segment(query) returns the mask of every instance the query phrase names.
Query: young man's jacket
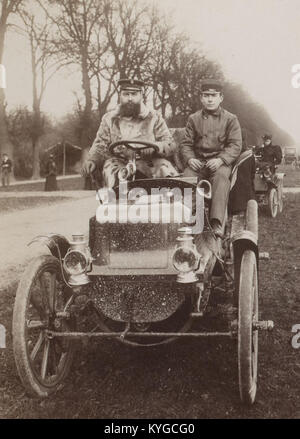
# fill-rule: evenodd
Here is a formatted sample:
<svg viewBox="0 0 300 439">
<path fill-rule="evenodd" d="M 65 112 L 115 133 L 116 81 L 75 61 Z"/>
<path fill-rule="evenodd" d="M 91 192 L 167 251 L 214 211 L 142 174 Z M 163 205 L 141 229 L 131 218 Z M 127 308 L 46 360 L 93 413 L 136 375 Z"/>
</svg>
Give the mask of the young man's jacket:
<svg viewBox="0 0 300 439">
<path fill-rule="evenodd" d="M 166 123 L 160 114 L 154 110 L 150 110 L 142 103 L 140 113 L 137 118 L 125 118 L 120 115 L 120 107 L 105 114 L 103 117 L 95 139 L 88 155 L 88 159 L 103 164 L 106 159 L 111 158 L 107 147 L 112 143 L 123 139 L 130 140 L 144 140 L 155 143 L 159 148 L 159 153 L 155 156 L 166 157 L 170 157 L 175 150 L 175 145 Z"/>
<path fill-rule="evenodd" d="M 209 113 L 203 109 L 189 116 L 185 130 L 185 134 L 180 149 L 184 166 L 188 166 L 188 160 L 192 158 L 197 158 L 203 160 L 207 160 L 211 158 L 221 158 L 226 165 L 231 165 L 239 157 L 242 147 L 242 137 L 240 125 L 237 116 L 220 107 L 215 112 Z"/>
</svg>

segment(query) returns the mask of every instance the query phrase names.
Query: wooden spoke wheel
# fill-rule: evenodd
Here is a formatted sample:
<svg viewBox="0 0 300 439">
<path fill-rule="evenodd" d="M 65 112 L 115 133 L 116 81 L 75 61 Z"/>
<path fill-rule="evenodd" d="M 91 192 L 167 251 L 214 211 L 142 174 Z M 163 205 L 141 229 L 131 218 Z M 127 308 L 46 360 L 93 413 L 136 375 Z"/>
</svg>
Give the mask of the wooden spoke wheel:
<svg viewBox="0 0 300 439">
<path fill-rule="evenodd" d="M 71 296 L 70 290 L 66 287 L 62 279 L 60 263 L 53 255 L 44 255 L 36 258 L 27 267 L 19 284 L 16 296 L 13 315 L 13 345 L 15 360 L 18 372 L 27 392 L 32 396 L 39 397 L 45 397 L 58 390 L 70 369 L 75 348 L 75 340 L 58 337 L 51 337 L 47 335 L 47 330 L 52 330 L 64 332 L 76 329 L 74 319 L 68 319 L 60 315 L 64 310 L 65 305 Z"/>
<path fill-rule="evenodd" d="M 268 195 L 268 207 L 267 205 L 269 215 L 273 218 L 274 218 L 277 216 L 279 204 L 278 199 L 278 194 L 276 189 L 275 188 L 271 188 Z"/>
<path fill-rule="evenodd" d="M 244 403 L 249 405 L 253 403 L 255 399 L 257 386 L 257 371 L 258 349 L 258 334 L 257 330 L 253 330 L 253 321 L 258 321 L 258 296 L 257 267 L 256 256 L 252 250 L 246 250 L 243 255 L 240 270 L 239 295 L 238 330 L 238 361 L 239 383 L 240 395 L 241 399 Z"/>
<path fill-rule="evenodd" d="M 284 185 L 280 184 L 277 190 L 278 202 L 278 208 L 280 214 L 283 210 L 283 186 Z"/>
</svg>

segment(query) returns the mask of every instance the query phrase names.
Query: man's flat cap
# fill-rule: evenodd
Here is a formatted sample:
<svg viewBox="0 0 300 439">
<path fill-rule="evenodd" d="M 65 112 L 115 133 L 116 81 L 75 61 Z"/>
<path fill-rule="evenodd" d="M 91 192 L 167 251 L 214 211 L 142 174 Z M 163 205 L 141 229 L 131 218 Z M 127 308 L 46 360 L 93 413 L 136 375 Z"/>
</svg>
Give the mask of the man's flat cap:
<svg viewBox="0 0 300 439">
<path fill-rule="evenodd" d="M 262 139 L 265 140 L 272 140 L 272 135 L 270 134 L 266 134 L 262 136 Z"/>
<path fill-rule="evenodd" d="M 135 79 L 125 78 L 118 80 L 118 85 L 120 88 L 120 90 L 128 90 L 141 91 L 144 86 L 145 85 L 143 81 Z"/>
<path fill-rule="evenodd" d="M 201 90 L 202 92 L 206 91 L 217 92 L 222 92 L 223 90 L 223 85 L 221 81 L 214 79 L 205 79 L 201 81 Z"/>
</svg>

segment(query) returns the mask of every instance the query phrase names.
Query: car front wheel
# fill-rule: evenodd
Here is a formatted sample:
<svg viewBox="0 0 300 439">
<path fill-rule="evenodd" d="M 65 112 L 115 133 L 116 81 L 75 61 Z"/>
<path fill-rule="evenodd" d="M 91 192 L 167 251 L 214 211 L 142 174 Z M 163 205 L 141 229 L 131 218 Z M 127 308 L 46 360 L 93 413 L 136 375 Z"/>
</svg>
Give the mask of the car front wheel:
<svg viewBox="0 0 300 439">
<path fill-rule="evenodd" d="M 17 290 L 13 315 L 13 346 L 16 365 L 21 380 L 28 394 L 35 397 L 46 397 L 60 388 L 70 369 L 72 363 L 75 347 L 75 341 L 68 338 L 53 336 L 47 332 L 50 330 L 64 332 L 75 330 L 75 322 L 65 311 L 66 305 L 71 296 L 71 292 L 62 280 L 60 263 L 53 255 L 43 255 L 34 259 L 27 267 L 22 277 Z"/>
</svg>

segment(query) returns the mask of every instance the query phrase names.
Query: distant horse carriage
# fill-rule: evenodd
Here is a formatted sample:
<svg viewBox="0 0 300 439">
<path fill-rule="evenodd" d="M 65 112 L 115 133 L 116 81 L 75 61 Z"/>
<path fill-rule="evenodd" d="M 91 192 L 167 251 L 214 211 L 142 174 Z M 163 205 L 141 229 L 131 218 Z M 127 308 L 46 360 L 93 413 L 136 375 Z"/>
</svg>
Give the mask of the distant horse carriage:
<svg viewBox="0 0 300 439">
<path fill-rule="evenodd" d="M 297 149 L 296 147 L 285 147 L 284 150 L 283 164 L 288 165 L 290 164 L 291 165 L 293 169 L 300 168 L 300 158 L 298 154 Z"/>
</svg>

